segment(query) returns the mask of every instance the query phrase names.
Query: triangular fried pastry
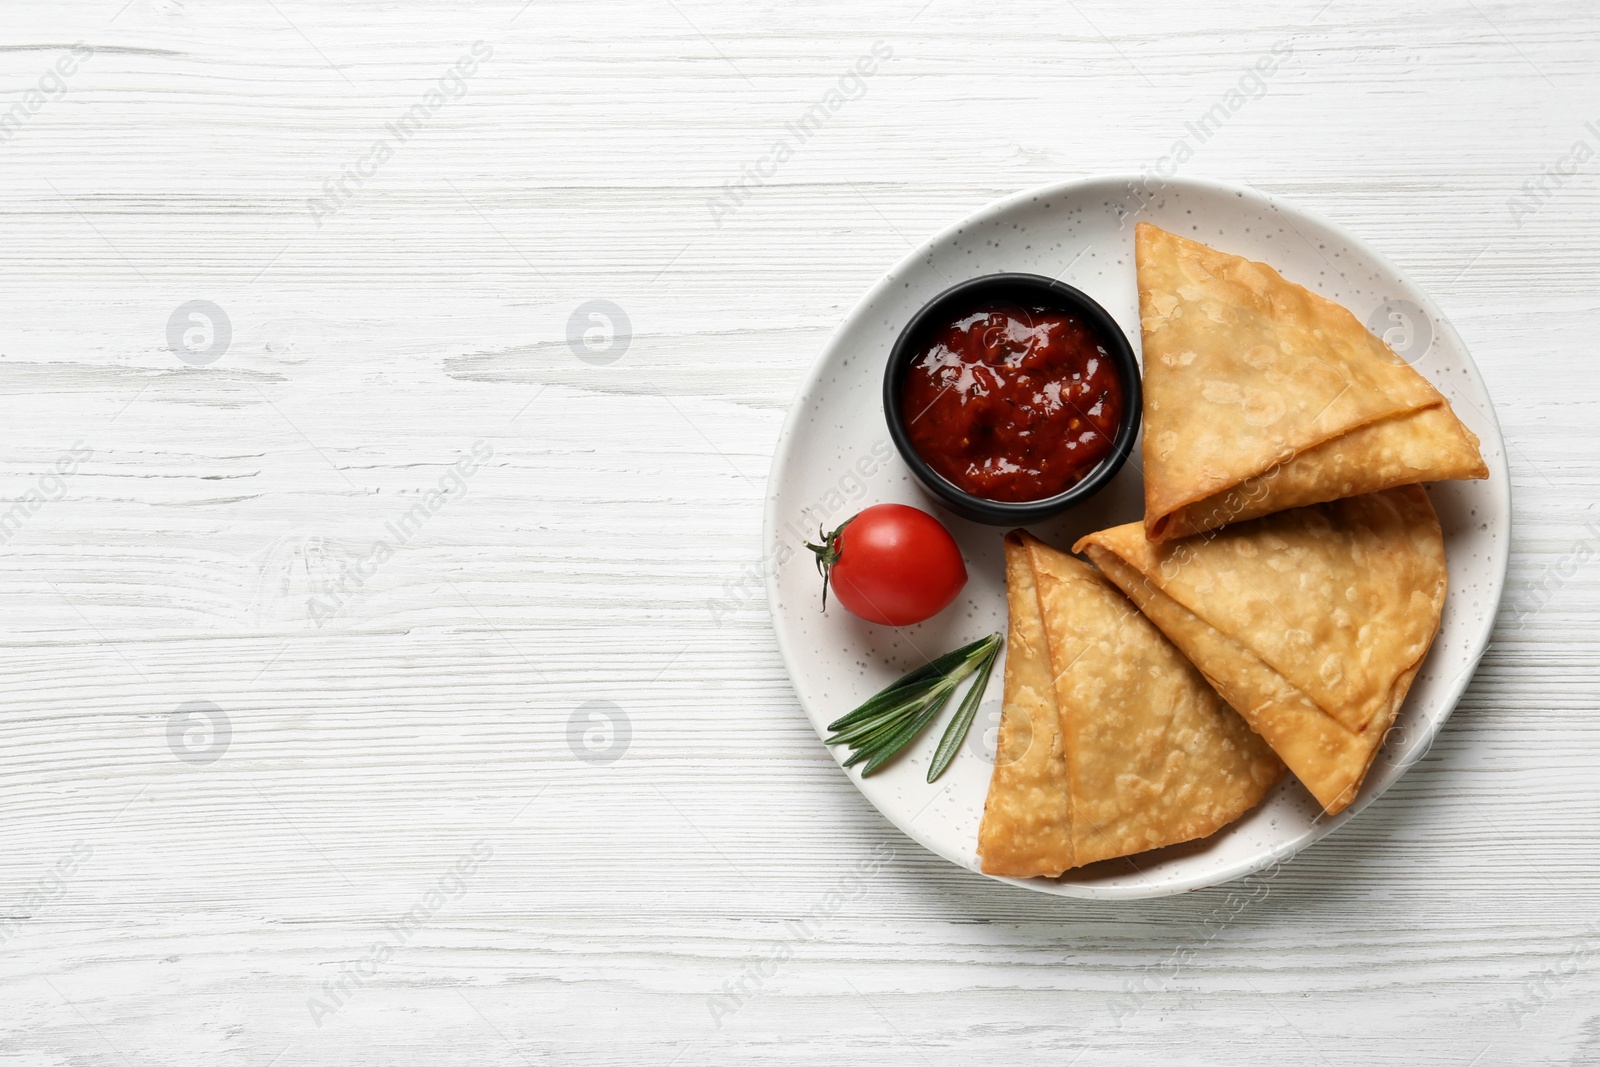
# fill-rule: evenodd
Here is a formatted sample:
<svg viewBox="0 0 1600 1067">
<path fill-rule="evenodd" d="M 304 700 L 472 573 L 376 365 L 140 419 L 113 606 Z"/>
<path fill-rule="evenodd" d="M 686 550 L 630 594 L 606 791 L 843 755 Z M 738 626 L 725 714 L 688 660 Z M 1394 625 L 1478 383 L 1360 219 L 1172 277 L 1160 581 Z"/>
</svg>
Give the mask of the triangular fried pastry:
<svg viewBox="0 0 1600 1067">
<path fill-rule="evenodd" d="M 1077 544 L 1204 674 L 1211 684 L 1277 752 L 1330 815 L 1352 802 L 1438 630 L 1447 584 L 1442 534 L 1437 518 L 1421 486 L 1409 486 L 1282 512 L 1181 541 L 1155 545 L 1137 522 L 1089 535 Z"/>
<path fill-rule="evenodd" d="M 1140 222 L 1135 243 L 1143 345 L 1145 533 L 1157 543 L 1290 508 L 1421 482 L 1489 476 L 1476 439 L 1437 390 L 1343 307 L 1281 277 L 1274 269 Z"/>
<path fill-rule="evenodd" d="M 1019 531 L 1006 537 L 1011 626 L 1008 633 L 1006 691 L 996 763 L 979 837 L 983 871 L 1012 876 L 1045 874 L 1207 836 L 1254 807 L 1285 772 L 1282 763 L 1205 682 L 1191 664 L 1092 567 Z M 1048 719 L 1054 711 L 1054 727 L 1022 728 Z"/>
<path fill-rule="evenodd" d="M 1047 645 L 1031 564 L 1021 536 L 1015 532 L 1004 539 L 1008 616 L 1002 713 L 994 766 L 979 835 L 979 850 L 985 872 L 1015 877 L 1054 876 L 1074 865 L 1068 803 L 1067 775 Z"/>
</svg>

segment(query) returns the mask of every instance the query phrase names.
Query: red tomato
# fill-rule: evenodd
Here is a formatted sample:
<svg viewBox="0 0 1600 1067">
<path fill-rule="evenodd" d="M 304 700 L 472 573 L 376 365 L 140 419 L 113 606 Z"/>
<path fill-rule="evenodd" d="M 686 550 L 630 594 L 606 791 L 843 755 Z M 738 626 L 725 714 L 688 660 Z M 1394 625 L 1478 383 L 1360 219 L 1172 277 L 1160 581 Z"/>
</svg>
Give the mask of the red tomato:
<svg viewBox="0 0 1600 1067">
<path fill-rule="evenodd" d="M 953 538 L 937 519 L 915 508 L 898 504 L 880 504 L 864 510 L 827 535 L 822 545 L 806 544 L 817 556 L 818 569 L 825 575 L 824 608 L 830 583 L 839 602 L 850 612 L 872 623 L 904 627 L 926 620 L 952 603 L 968 579 L 961 553 Z"/>
</svg>

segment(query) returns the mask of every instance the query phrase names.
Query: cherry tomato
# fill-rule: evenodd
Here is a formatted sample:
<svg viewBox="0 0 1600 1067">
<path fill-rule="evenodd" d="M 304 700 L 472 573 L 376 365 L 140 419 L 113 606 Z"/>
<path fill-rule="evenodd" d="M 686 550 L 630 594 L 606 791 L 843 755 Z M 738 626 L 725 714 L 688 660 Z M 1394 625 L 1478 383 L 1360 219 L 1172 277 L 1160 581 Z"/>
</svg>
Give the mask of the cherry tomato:
<svg viewBox="0 0 1600 1067">
<path fill-rule="evenodd" d="M 816 554 L 819 571 L 824 575 L 824 609 L 830 584 L 838 601 L 850 612 L 872 623 L 904 627 L 926 620 L 950 605 L 968 580 L 960 549 L 941 522 L 921 510 L 897 503 L 870 506 L 824 537 L 823 544 L 806 544 Z"/>
</svg>

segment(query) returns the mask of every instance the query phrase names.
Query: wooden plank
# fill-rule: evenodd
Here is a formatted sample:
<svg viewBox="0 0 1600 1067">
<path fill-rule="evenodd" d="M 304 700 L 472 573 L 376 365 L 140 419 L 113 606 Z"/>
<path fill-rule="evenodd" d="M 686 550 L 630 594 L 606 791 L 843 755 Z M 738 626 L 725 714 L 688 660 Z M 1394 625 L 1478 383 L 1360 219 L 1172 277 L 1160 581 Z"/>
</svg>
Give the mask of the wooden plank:
<svg viewBox="0 0 1600 1067">
<path fill-rule="evenodd" d="M 1589 5 L 1437 2 L 1406 12 L 1369 0 L 1264 12 L 1257 4 L 809 4 L 805 6 L 483 1 L 457 5 L 145 0 L 81 7 L 12 0 L 0 49 L 0 118 L 38 89 L 47 99 L 1 136 L 0 512 L 34 492 L 47 499 L 0 549 L 0 962 L 2 1051 L 15 1063 L 411 1063 L 1082 1062 L 1599 1063 L 1600 681 L 1595 335 L 1597 163 L 1552 179 L 1592 130 L 1600 27 Z M 1254 183 L 1328 215 L 1372 241 L 1432 291 L 1477 355 L 1510 444 L 1517 514 L 1510 589 L 1495 641 L 1448 729 L 1399 788 L 1267 883 L 1127 906 L 1059 901 L 996 886 L 927 855 L 887 826 L 838 772 L 796 709 L 754 581 L 767 462 L 792 392 L 845 309 L 917 240 L 995 197 L 1048 180 L 1154 166 L 1274 46 L 1287 58 L 1182 170 Z M 717 199 L 880 40 L 894 55 L 742 203 Z M 216 363 L 191 367 L 168 350 L 169 318 L 196 299 L 223 309 L 232 338 Z M 570 318 L 592 299 L 622 306 L 634 333 L 615 363 L 584 363 L 568 340 Z M 478 446 L 465 485 L 383 560 L 372 549 Z M 598 705 L 621 758 L 598 761 L 581 739 Z M 434 91 L 442 101 L 403 141 L 386 131 Z M 57 91 L 47 76 L 77 40 L 93 49 Z"/>
</svg>

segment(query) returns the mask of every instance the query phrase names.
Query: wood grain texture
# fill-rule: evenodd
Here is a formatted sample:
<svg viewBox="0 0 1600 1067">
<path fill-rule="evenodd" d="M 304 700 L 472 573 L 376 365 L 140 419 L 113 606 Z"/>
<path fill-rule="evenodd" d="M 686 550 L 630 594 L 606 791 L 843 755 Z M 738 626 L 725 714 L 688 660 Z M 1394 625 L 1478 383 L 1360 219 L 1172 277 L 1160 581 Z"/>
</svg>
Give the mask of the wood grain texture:
<svg viewBox="0 0 1600 1067">
<path fill-rule="evenodd" d="M 1587 2 L 1205 4 L 713 4 L 701 0 L 315 4 L 307 0 L 9 0 L 0 37 L 0 113 L 27 111 L 0 146 L 0 515 L 38 493 L 0 562 L 0 1062 L 21 1064 L 680 1063 L 1600 1063 L 1600 443 L 1593 348 L 1600 288 L 1600 160 L 1577 164 L 1519 209 L 1512 198 L 1600 137 L 1600 20 Z M 999 195 L 1049 180 L 1154 166 L 1270 49 L 1288 43 L 1283 67 L 1182 166 L 1288 196 L 1362 234 L 1423 283 L 1452 318 L 1487 377 L 1510 446 L 1517 513 L 1511 582 L 1494 643 L 1450 724 L 1422 763 L 1359 820 L 1263 882 L 1126 906 L 1056 900 L 996 886 L 919 851 L 868 808 L 810 733 L 781 670 L 755 572 L 766 467 L 789 397 L 842 312 L 915 241 Z M 894 56 L 732 212 L 710 205 L 880 40 Z M 493 53 L 334 210 L 312 205 L 478 43 Z M 168 317 L 192 299 L 224 309 L 233 341 L 215 364 L 189 367 L 167 349 Z M 599 298 L 625 308 L 634 336 L 613 364 L 580 362 L 566 338 L 574 310 Z M 388 558 L 371 551 L 477 445 L 490 456 Z M 94 50 L 58 91 L 45 77 L 79 40 Z M 628 725 L 609 764 L 592 700 Z M 225 715 L 229 736 L 182 732 L 194 708 Z"/>
</svg>

